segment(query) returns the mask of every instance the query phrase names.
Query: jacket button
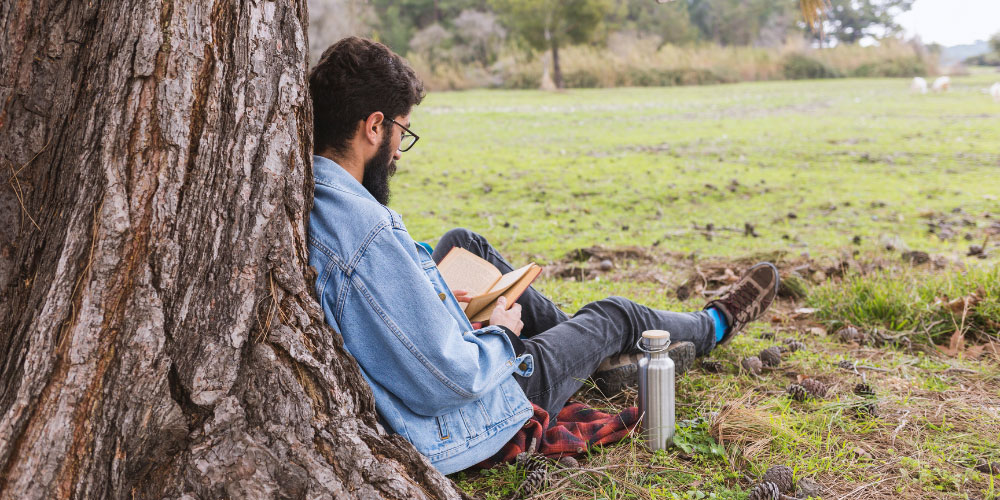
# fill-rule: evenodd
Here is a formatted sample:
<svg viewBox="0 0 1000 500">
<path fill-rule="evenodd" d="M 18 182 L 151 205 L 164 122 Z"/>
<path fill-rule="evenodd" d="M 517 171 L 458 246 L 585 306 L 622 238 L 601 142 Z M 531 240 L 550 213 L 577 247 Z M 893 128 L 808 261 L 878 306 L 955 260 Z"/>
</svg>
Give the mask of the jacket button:
<svg viewBox="0 0 1000 500">
<path fill-rule="evenodd" d="M 519 364 L 518 368 L 523 371 L 527 370 L 528 367 L 526 363 L 524 362 L 523 362 Z"/>
<path fill-rule="evenodd" d="M 446 299 L 446 294 L 442 292 L 438 294 L 440 299 L 443 301 Z"/>
</svg>

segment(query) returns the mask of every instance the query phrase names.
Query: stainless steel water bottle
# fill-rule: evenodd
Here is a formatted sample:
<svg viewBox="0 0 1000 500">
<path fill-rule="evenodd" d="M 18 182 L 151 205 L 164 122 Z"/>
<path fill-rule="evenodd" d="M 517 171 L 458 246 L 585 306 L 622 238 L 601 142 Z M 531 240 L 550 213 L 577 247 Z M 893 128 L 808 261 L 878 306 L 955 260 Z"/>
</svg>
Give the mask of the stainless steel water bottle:
<svg viewBox="0 0 1000 500">
<path fill-rule="evenodd" d="M 675 367 L 667 352 L 670 342 L 670 333 L 663 330 L 646 330 L 636 345 L 645 353 L 638 366 L 639 392 L 639 412 L 642 417 L 641 424 L 642 436 L 651 450 L 665 449 L 674 435 L 675 411 Z"/>
</svg>

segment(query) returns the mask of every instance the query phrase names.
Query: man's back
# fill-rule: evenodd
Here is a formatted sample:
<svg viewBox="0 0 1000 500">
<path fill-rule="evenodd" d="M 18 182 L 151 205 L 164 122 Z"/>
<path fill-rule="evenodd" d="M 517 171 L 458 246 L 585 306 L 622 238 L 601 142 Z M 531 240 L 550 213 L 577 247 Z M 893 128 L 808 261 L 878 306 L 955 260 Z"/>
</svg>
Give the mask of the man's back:
<svg viewBox="0 0 1000 500">
<path fill-rule="evenodd" d="M 414 243 L 404 227 L 400 216 L 376 201 L 355 179 L 334 162 L 322 157 L 314 157 L 316 188 L 309 230 L 309 263 L 319 271 L 316 286 L 327 322 L 341 330 L 347 350 L 356 358 L 375 395 L 377 409 L 385 424 L 408 439 L 444 473 L 460 470 L 485 459 L 503 445 L 531 415 L 531 405 L 511 375 L 520 364 L 520 373 L 531 374 L 531 358 L 517 360 L 509 338 L 497 327 L 473 330 L 427 252 Z"/>
</svg>

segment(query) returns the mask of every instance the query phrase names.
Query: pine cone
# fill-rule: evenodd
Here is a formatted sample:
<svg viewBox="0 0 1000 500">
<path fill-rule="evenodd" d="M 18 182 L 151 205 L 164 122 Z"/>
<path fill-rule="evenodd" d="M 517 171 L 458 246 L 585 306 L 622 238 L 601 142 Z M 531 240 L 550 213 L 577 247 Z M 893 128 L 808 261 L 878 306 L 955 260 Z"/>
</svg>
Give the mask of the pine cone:
<svg viewBox="0 0 1000 500">
<path fill-rule="evenodd" d="M 982 462 L 976 466 L 976 470 L 986 474 L 996 475 L 1000 475 L 1000 462 Z"/>
<path fill-rule="evenodd" d="M 724 368 L 722 363 L 718 361 L 712 360 L 702 360 L 701 363 L 703 370 L 709 373 L 721 373 Z"/>
<path fill-rule="evenodd" d="M 855 327 L 850 325 L 838 330 L 838 336 L 842 343 L 853 343 L 864 344 L 867 339 L 867 335 L 860 331 Z"/>
<path fill-rule="evenodd" d="M 579 468 L 579 462 L 573 457 L 568 455 L 559 458 L 557 463 L 561 466 L 565 468 Z"/>
<path fill-rule="evenodd" d="M 842 360 L 837 363 L 838 368 L 844 369 L 847 370 L 854 370 L 855 366 L 854 363 L 848 360 Z"/>
<path fill-rule="evenodd" d="M 762 482 L 770 482 L 776 485 L 781 493 L 793 493 L 795 486 L 793 476 L 793 472 L 790 467 L 783 465 L 776 465 L 769 468 L 764 474 L 761 479 Z"/>
<path fill-rule="evenodd" d="M 874 390 L 871 386 L 866 383 L 859 383 L 854 387 L 853 391 L 856 395 L 867 398 L 874 398 L 876 394 Z"/>
<path fill-rule="evenodd" d="M 780 491 L 779 487 L 774 483 L 770 482 L 762 482 L 754 487 L 750 492 L 747 500 L 779 500 Z"/>
<path fill-rule="evenodd" d="M 799 350 L 803 350 L 806 348 L 805 344 L 799 341 L 795 340 L 786 341 L 785 345 L 785 349 L 790 352 L 795 352 Z"/>
<path fill-rule="evenodd" d="M 781 352 L 780 347 L 774 346 L 763 350 L 759 353 L 759 357 L 764 366 L 771 367 L 777 367 L 781 362 Z"/>
<path fill-rule="evenodd" d="M 541 455 L 522 452 L 517 455 L 515 462 L 526 467 L 526 473 L 524 479 L 515 491 L 512 497 L 513 499 L 529 497 L 537 493 L 543 489 L 548 485 L 548 464 L 546 459 Z"/>
<path fill-rule="evenodd" d="M 802 402 L 806 400 L 809 394 L 807 390 L 802 386 L 798 384 L 790 384 L 786 390 L 786 391 L 793 399 L 797 401 Z"/>
<path fill-rule="evenodd" d="M 810 378 L 808 378 L 799 383 L 810 395 L 817 398 L 824 398 L 829 388 L 825 384 L 817 380 Z"/>
<path fill-rule="evenodd" d="M 877 417 L 878 415 L 878 407 L 876 402 L 871 400 L 868 400 L 857 403 L 854 407 L 855 411 L 855 417 L 863 419 Z"/>
<path fill-rule="evenodd" d="M 744 370 L 754 375 L 759 375 L 761 371 L 763 365 L 761 360 L 756 356 L 752 356 L 745 358 L 741 361 L 741 365 Z"/>
</svg>

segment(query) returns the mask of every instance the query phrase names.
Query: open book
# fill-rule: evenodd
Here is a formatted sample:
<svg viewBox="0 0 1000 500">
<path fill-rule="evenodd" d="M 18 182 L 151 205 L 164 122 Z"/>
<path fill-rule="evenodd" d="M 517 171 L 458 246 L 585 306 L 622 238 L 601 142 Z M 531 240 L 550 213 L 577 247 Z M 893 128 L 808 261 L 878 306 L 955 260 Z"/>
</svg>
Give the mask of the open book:
<svg viewBox="0 0 1000 500">
<path fill-rule="evenodd" d="M 511 307 L 541 271 L 541 268 L 533 263 L 504 274 L 489 262 L 462 248 L 454 247 L 437 266 L 439 270 L 451 290 L 467 290 L 472 300 L 468 303 L 460 303 L 471 322 L 484 323 L 488 321 L 499 297 L 506 296 L 507 308 Z"/>
</svg>

